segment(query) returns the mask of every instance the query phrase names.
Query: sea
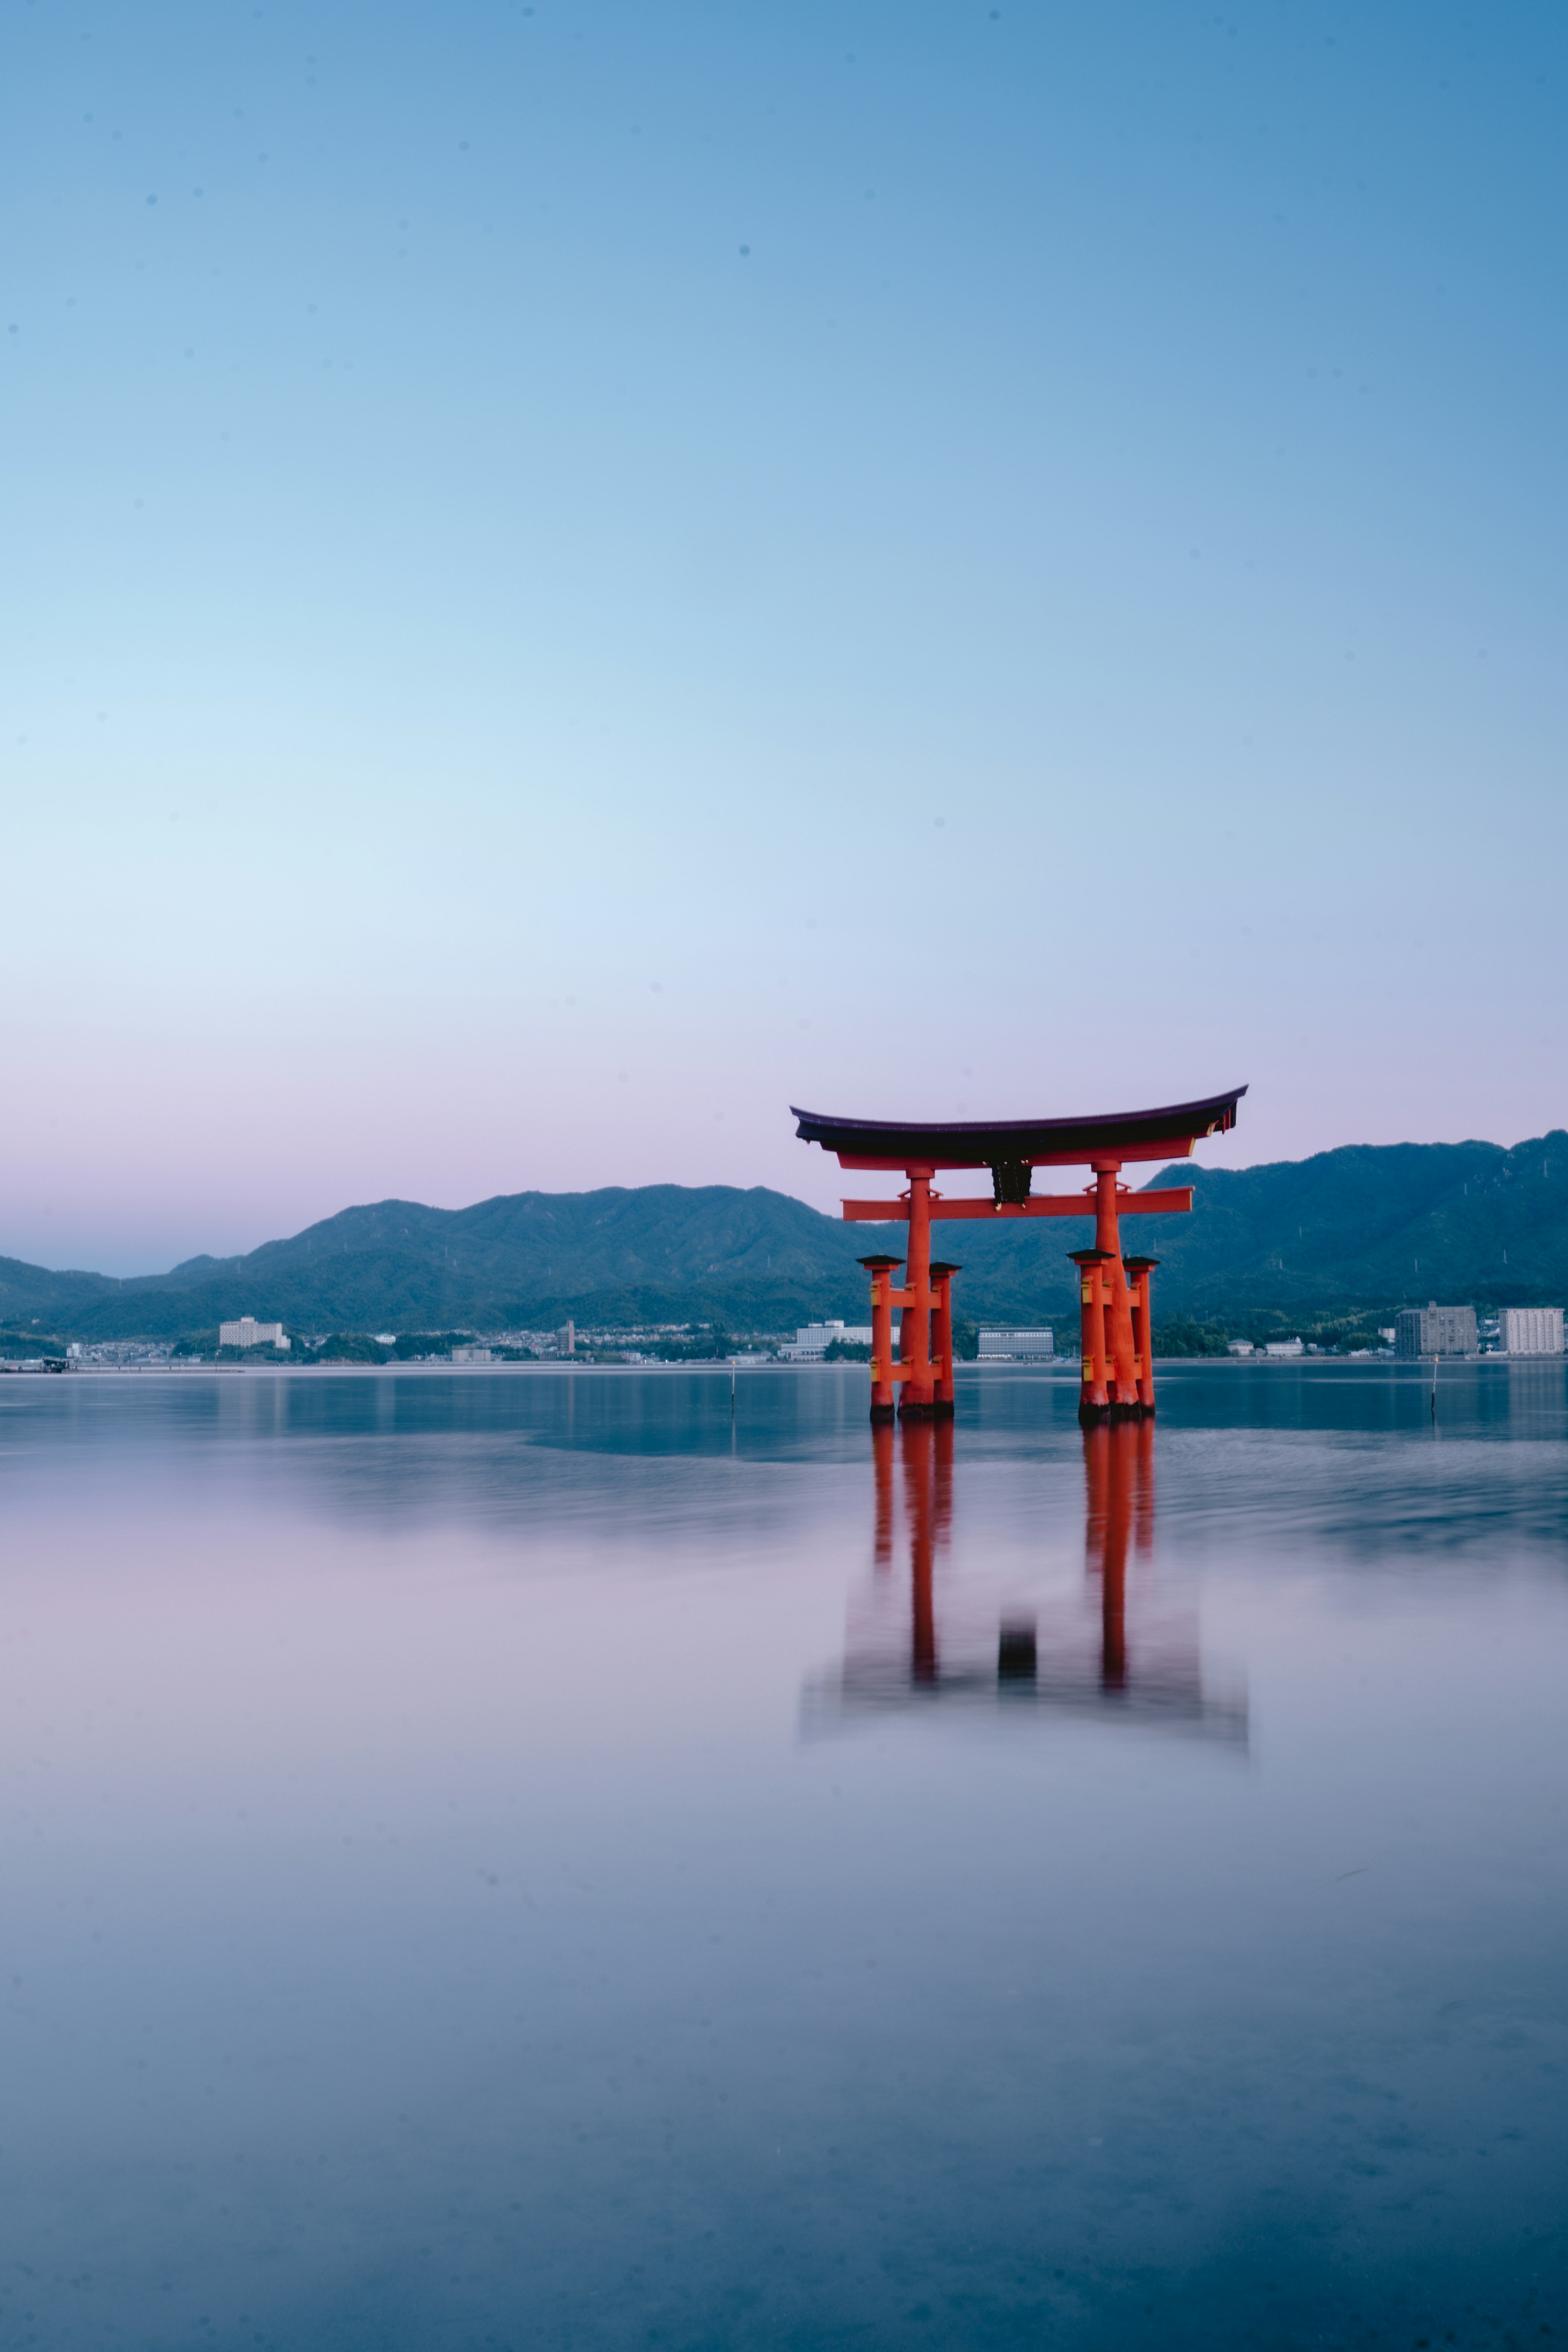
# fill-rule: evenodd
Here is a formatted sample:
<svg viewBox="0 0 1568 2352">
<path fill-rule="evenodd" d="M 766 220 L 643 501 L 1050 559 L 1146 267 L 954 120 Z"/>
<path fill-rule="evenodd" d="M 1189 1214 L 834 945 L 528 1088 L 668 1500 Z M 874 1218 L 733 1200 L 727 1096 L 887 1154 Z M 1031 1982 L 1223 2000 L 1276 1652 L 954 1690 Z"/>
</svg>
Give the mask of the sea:
<svg viewBox="0 0 1568 2352">
<path fill-rule="evenodd" d="M 1081 1432 L 1071 1368 L 964 1367 L 952 1424 L 872 1431 L 864 1367 L 122 1373 L 0 1381 L 0 2346 L 58 2352 L 475 2352 L 967 2347 L 1545 2347 L 1568 2335 L 1568 1379 L 1560 1360 L 1407 1365 L 1385 1360 L 1164 1365 L 1155 1422 Z"/>
</svg>

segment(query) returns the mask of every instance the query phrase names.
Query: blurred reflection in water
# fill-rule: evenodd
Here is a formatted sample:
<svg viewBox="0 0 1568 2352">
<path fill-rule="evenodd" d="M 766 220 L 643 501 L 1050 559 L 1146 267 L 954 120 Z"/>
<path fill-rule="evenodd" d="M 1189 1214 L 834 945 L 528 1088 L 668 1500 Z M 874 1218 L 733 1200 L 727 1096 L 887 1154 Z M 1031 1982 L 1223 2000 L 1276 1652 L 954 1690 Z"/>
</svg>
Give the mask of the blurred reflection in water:
<svg viewBox="0 0 1568 2352">
<path fill-rule="evenodd" d="M 985 1574 L 985 1524 L 975 1522 L 957 1561 L 953 1558 L 955 1424 L 918 1423 L 873 1428 L 873 1580 L 852 1600 L 846 1657 L 837 1673 L 807 1683 L 802 1712 L 807 1732 L 824 1732 L 843 1717 L 931 1699 L 1089 1712 L 1121 1720 L 1153 1720 L 1244 1747 L 1247 1729 L 1244 1701 L 1205 1689 L 1195 1608 L 1189 1598 L 1163 1585 L 1155 1570 L 1154 1423 L 1110 1423 L 1079 1433 L 1083 1461 L 1086 1580 L 1071 1589 L 1011 1594 Z M 1129 1553 L 1140 1570 L 1129 1599 Z"/>
</svg>

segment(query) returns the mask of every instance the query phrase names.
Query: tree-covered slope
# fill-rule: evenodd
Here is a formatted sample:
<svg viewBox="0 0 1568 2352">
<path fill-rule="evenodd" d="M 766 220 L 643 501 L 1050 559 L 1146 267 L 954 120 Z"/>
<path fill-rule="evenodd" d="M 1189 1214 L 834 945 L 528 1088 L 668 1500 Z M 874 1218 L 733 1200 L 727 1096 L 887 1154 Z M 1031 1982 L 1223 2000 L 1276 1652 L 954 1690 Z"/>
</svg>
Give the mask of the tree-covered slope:
<svg viewBox="0 0 1568 2352">
<path fill-rule="evenodd" d="M 331 1263 L 345 1257 L 429 1261 L 471 1288 L 505 1290 L 518 1284 L 589 1290 L 618 1285 L 686 1285 L 709 1280 L 814 1280 L 837 1273 L 855 1256 L 854 1234 L 796 1200 L 768 1190 L 664 1185 L 572 1194 L 523 1193 L 500 1196 L 453 1213 L 395 1201 L 346 1210 L 289 1239 L 267 1244 L 242 1258 L 194 1260 L 137 1286 L 197 1288 L 237 1276 L 268 1281 L 304 1276 L 329 1280 Z"/>
<path fill-rule="evenodd" d="M 1195 1204 L 1193 1217 L 1162 1219 L 1151 1247 L 1163 1260 L 1159 1279 L 1163 1303 L 1198 1313 L 1234 1313 L 1273 1304 L 1290 1308 L 1443 1299 L 1488 1303 L 1561 1303 L 1568 1293 L 1568 1133 L 1556 1130 L 1510 1150 L 1486 1142 L 1345 1148 L 1308 1159 L 1235 1171 L 1210 1168 L 1167 1171 L 1160 1181 L 1193 1181 Z"/>
<path fill-rule="evenodd" d="M 125 1286 L 112 1278 L 89 1272 L 54 1272 L 9 1258 L 0 1257 L 0 1322 L 10 1328 L 26 1328 L 37 1318 L 40 1322 L 61 1323 L 75 1327 L 75 1318 L 103 1301 L 116 1298 Z"/>
<path fill-rule="evenodd" d="M 818 1313 L 858 1314 L 865 1281 L 854 1260 L 877 1242 L 793 1199 L 763 1189 L 656 1187 L 579 1194 L 505 1196 L 452 1213 L 395 1201 L 355 1208 L 238 1258 L 186 1260 L 169 1276 L 104 1286 L 104 1296 L 71 1301 L 71 1329 L 78 1337 L 172 1336 L 244 1313 L 300 1326 L 342 1329 L 548 1326 L 567 1317 L 669 1321 L 714 1313 L 760 1328 L 784 1327 Z"/>
<path fill-rule="evenodd" d="M 396 1201 L 353 1208 L 237 1259 L 191 1259 L 166 1275 L 127 1282 L 0 1261 L 0 1320 L 25 1328 L 35 1316 L 75 1338 L 173 1337 L 245 1313 L 318 1330 L 547 1328 L 567 1317 L 605 1323 L 720 1318 L 738 1328 L 782 1328 L 817 1314 L 863 1318 L 866 1283 L 855 1259 L 875 1249 L 900 1247 L 901 1229 L 847 1224 L 764 1188 L 660 1186 L 577 1194 L 519 1193 L 449 1212 Z M 1239 1321 L 1268 1310 L 1303 1315 L 1436 1298 L 1560 1303 L 1568 1294 L 1568 1134 L 1560 1130 L 1509 1150 L 1489 1143 L 1352 1148 L 1243 1171 L 1176 1165 L 1150 1180 L 1194 1185 L 1194 1214 L 1125 1220 L 1125 1245 L 1158 1256 L 1157 1311 Z M 964 1266 L 957 1291 L 968 1318 L 1071 1319 L 1076 1288 L 1067 1253 L 1093 1238 L 1088 1219 L 939 1224 L 938 1247 Z"/>
</svg>

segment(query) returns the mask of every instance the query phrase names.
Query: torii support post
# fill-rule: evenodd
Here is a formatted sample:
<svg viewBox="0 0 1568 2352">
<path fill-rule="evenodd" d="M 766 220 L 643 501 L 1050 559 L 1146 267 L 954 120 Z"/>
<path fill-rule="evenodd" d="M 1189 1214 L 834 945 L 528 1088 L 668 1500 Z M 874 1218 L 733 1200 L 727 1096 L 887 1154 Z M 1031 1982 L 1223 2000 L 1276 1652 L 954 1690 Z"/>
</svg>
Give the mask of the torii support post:
<svg viewBox="0 0 1568 2352">
<path fill-rule="evenodd" d="M 903 1289 L 897 1301 L 902 1306 L 900 1354 L 902 1370 L 902 1392 L 898 1409 L 901 1418 L 931 1418 L 935 1401 L 931 1354 L 931 1313 L 934 1302 L 931 1286 L 930 1226 L 931 1223 L 930 1182 L 934 1171 L 929 1166 L 910 1167 L 909 1243 Z"/>
<path fill-rule="evenodd" d="M 1080 1272 L 1080 1338 L 1081 1376 L 1079 1420 L 1086 1426 L 1110 1418 L 1108 1290 L 1103 1272 L 1106 1253 L 1097 1249 L 1068 1254 Z"/>
<path fill-rule="evenodd" d="M 1148 1256 L 1128 1256 L 1122 1263 L 1132 1287 L 1132 1318 L 1139 1400 L 1144 1416 L 1152 1416 L 1155 1410 L 1152 1368 L 1152 1344 L 1150 1276 L 1161 1261 Z"/>
<path fill-rule="evenodd" d="M 1122 1267 L 1118 1213 L 1118 1181 L 1121 1162 L 1110 1158 L 1095 1160 L 1096 1250 L 1101 1255 L 1108 1310 L 1107 1341 L 1110 1360 L 1110 1403 L 1114 1417 L 1120 1418 L 1137 1413 L 1141 1408 L 1130 1288 Z"/>
<path fill-rule="evenodd" d="M 892 1423 L 895 1418 L 895 1390 L 892 1373 L 893 1359 L 892 1329 L 893 1271 L 901 1261 L 889 1255 L 873 1255 L 858 1261 L 871 1276 L 872 1341 L 870 1419 L 873 1423 Z"/>
<path fill-rule="evenodd" d="M 934 1378 L 933 1413 L 938 1420 L 952 1420 L 955 1412 L 951 1287 L 952 1277 L 963 1269 L 958 1264 L 933 1260 L 930 1271 L 935 1303 L 932 1323 L 932 1346 Z"/>
</svg>

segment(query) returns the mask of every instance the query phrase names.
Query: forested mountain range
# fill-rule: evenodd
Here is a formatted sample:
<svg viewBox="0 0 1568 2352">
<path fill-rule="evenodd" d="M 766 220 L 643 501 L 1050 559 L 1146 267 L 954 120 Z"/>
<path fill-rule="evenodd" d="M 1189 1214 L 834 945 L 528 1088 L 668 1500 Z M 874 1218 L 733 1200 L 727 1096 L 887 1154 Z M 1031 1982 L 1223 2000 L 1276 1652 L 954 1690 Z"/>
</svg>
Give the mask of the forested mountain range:
<svg viewBox="0 0 1568 2352">
<path fill-rule="evenodd" d="M 162 1275 L 126 1280 L 0 1260 L 0 1325 L 86 1339 L 196 1334 L 243 1312 L 310 1330 L 549 1328 L 571 1315 L 583 1323 L 719 1319 L 732 1330 L 784 1328 L 815 1315 L 863 1318 L 865 1284 L 856 1258 L 900 1244 L 900 1227 L 850 1226 L 766 1188 L 657 1186 L 570 1194 L 515 1193 L 452 1212 L 396 1201 L 353 1208 L 237 1258 L 195 1257 Z M 1156 1311 L 1232 1322 L 1386 1308 L 1431 1297 L 1481 1303 L 1561 1303 L 1568 1294 L 1568 1132 L 1558 1130 L 1508 1150 L 1487 1142 L 1351 1148 L 1239 1171 L 1180 1165 L 1151 1176 L 1151 1184 L 1194 1183 L 1194 1214 L 1126 1220 L 1124 1244 L 1157 1255 Z M 1066 1253 L 1092 1240 L 1088 1218 L 939 1225 L 938 1246 L 965 1268 L 954 1293 L 970 1319 L 1071 1319 L 1076 1289 Z"/>
</svg>

